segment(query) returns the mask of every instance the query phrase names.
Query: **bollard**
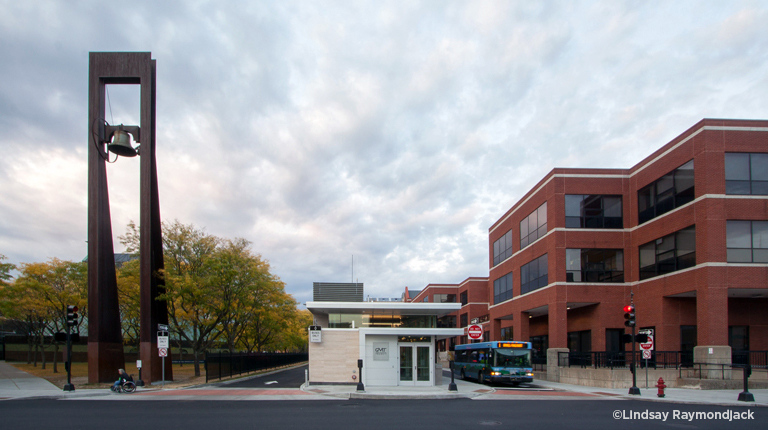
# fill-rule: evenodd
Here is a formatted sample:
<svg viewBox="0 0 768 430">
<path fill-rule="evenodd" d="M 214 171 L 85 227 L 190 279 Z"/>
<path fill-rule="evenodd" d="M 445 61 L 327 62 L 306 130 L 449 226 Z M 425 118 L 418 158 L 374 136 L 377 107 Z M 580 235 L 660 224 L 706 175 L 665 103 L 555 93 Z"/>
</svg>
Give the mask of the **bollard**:
<svg viewBox="0 0 768 430">
<path fill-rule="evenodd" d="M 361 392 L 359 391 L 364 391 L 364 385 L 362 381 L 362 375 L 363 361 L 362 359 L 358 359 L 358 367 L 359 371 L 358 373 L 359 377 L 359 381 L 357 385 L 356 391 Z"/>
<path fill-rule="evenodd" d="M 451 373 L 451 381 L 449 385 L 448 390 L 449 391 L 457 392 L 457 386 L 454 380 L 454 362 L 452 359 L 449 363 L 449 365 Z"/>
<path fill-rule="evenodd" d="M 751 365 L 748 364 L 744 367 L 743 372 L 743 385 L 744 391 L 738 394 L 738 401 L 750 402 L 754 402 L 754 398 L 753 394 L 748 391 L 748 379 L 751 374 Z"/>
<path fill-rule="evenodd" d="M 664 379 L 660 377 L 658 381 L 656 386 L 658 389 L 657 396 L 661 398 L 665 397 L 664 389 L 667 387 L 664 383 Z"/>
</svg>

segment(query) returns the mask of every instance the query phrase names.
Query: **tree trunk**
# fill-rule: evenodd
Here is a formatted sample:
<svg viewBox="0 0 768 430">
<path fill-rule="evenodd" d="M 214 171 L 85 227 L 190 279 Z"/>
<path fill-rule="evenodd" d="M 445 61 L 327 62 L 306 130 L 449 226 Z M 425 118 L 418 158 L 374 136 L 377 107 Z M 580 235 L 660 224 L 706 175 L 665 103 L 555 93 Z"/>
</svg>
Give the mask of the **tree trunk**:
<svg viewBox="0 0 768 430">
<path fill-rule="evenodd" d="M 53 365 L 53 373 L 58 373 L 57 365 L 58 361 L 57 359 L 58 357 L 59 346 L 58 343 L 55 343 L 54 346 Z"/>
<path fill-rule="evenodd" d="M 45 343 L 45 339 L 43 333 L 42 335 L 41 333 L 40 338 L 41 358 L 41 369 L 46 369 L 46 364 Z"/>
<path fill-rule="evenodd" d="M 198 377 L 200 376 L 200 369 L 199 352 L 197 347 L 195 347 L 193 352 L 194 354 L 194 366 L 195 376 Z"/>
</svg>

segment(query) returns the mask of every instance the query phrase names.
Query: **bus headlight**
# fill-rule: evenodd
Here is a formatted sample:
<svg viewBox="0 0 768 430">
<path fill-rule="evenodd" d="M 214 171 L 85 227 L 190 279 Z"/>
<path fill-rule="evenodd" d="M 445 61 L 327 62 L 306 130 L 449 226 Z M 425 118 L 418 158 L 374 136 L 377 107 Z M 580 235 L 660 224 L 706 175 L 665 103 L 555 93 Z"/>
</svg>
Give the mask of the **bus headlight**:
<svg viewBox="0 0 768 430">
<path fill-rule="evenodd" d="M 499 376 L 502 374 L 499 372 L 491 372 L 491 376 Z"/>
<path fill-rule="evenodd" d="M 528 373 L 525 375 L 532 377 L 535 375 L 531 372 L 532 373 Z"/>
</svg>

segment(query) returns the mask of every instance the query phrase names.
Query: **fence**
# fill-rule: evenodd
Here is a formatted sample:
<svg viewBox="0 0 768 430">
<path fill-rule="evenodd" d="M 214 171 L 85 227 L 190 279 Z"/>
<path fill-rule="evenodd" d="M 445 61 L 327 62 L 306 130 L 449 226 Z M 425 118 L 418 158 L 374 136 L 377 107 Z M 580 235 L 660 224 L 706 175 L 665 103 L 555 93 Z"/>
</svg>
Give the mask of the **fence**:
<svg viewBox="0 0 768 430">
<path fill-rule="evenodd" d="M 215 379 L 220 379 L 254 371 L 280 367 L 303 362 L 308 361 L 308 353 L 240 353 L 206 352 L 205 362 L 206 378 L 206 382 Z"/>
<path fill-rule="evenodd" d="M 643 368 L 647 366 L 648 368 L 661 369 L 689 367 L 693 364 L 693 358 L 692 353 L 675 351 L 654 351 L 649 359 L 643 359 L 640 351 L 635 352 L 634 357 L 632 352 L 627 351 L 625 352 L 560 352 L 558 355 L 558 366 L 563 367 L 578 367 L 585 368 L 589 367 L 598 368 L 627 368 L 632 365 L 633 359 L 638 367 Z"/>
</svg>

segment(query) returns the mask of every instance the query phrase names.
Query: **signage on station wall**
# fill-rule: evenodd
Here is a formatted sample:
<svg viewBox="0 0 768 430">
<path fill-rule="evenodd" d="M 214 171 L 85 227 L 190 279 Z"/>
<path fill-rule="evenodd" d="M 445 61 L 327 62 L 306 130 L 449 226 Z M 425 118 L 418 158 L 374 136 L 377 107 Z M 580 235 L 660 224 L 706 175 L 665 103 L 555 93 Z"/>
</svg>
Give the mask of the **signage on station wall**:
<svg viewBox="0 0 768 430">
<path fill-rule="evenodd" d="M 309 329 L 309 334 L 310 342 L 315 343 L 321 343 L 321 327 L 319 326 L 310 326 Z"/>
<path fill-rule="evenodd" d="M 389 342 L 373 342 L 373 361 L 389 361 Z"/>
</svg>

